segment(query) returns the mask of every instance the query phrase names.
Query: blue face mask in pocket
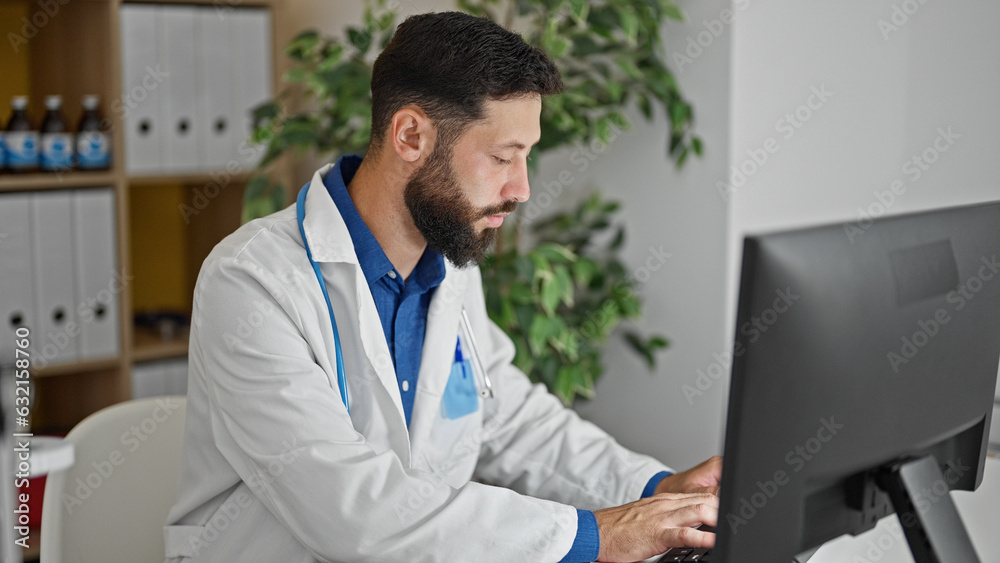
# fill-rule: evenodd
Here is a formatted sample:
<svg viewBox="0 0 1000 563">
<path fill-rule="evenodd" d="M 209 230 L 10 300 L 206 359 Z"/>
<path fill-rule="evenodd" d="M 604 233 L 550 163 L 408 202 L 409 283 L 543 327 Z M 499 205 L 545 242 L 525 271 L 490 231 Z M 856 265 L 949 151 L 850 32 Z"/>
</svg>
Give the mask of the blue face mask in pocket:
<svg viewBox="0 0 1000 563">
<path fill-rule="evenodd" d="M 479 406 L 479 399 L 473 371 L 470 361 L 462 357 L 461 346 L 459 342 L 456 346 L 455 362 L 454 360 L 442 400 L 442 416 L 447 419 L 454 420 L 475 412 Z"/>
</svg>

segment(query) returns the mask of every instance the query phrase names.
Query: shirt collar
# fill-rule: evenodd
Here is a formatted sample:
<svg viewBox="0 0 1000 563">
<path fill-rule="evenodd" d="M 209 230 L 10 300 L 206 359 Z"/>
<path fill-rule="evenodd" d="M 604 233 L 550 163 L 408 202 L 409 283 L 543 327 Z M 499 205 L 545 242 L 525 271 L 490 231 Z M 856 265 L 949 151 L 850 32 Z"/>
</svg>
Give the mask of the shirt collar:
<svg viewBox="0 0 1000 563">
<path fill-rule="evenodd" d="M 361 164 L 362 157 L 355 155 L 346 155 L 341 157 L 333 168 L 323 177 L 323 182 L 342 217 L 352 240 L 359 264 L 369 286 L 395 270 L 393 265 L 360 215 L 347 190 L 347 186 L 353 178 Z M 433 249 L 426 248 L 409 279 L 416 282 L 423 291 L 439 285 L 445 276 L 446 270 L 443 257 Z M 398 279 L 401 285 L 403 279 Z"/>
</svg>

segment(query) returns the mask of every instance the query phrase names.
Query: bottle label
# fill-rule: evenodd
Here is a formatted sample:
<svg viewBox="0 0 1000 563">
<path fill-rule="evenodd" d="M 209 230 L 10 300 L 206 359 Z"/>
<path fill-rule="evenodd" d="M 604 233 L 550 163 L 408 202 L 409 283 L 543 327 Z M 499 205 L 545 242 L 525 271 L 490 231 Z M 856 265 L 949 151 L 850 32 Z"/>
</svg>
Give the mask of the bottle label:
<svg viewBox="0 0 1000 563">
<path fill-rule="evenodd" d="M 63 171 L 71 169 L 73 152 L 73 135 L 68 133 L 46 133 L 41 135 L 41 169 L 51 171 Z"/>
<path fill-rule="evenodd" d="M 12 169 L 29 169 L 38 167 L 39 157 L 39 145 L 38 132 L 34 131 L 9 131 L 4 134 L 4 144 L 6 149 L 7 161 L 7 166 Z"/>
<path fill-rule="evenodd" d="M 108 137 L 105 133 L 98 131 L 85 131 L 78 134 L 76 150 L 77 152 L 77 164 L 80 169 L 108 169 L 110 162 L 110 145 Z"/>
</svg>

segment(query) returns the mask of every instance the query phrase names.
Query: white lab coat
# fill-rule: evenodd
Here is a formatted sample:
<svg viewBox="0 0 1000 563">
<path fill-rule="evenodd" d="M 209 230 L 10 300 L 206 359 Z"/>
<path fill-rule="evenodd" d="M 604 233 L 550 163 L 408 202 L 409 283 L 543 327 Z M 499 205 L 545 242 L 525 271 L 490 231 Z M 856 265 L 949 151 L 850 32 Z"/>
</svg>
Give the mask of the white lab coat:
<svg viewBox="0 0 1000 563">
<path fill-rule="evenodd" d="M 430 305 L 411 425 L 407 430 L 394 370 L 378 314 L 345 224 L 321 180 L 332 164 L 315 173 L 306 201 L 305 231 L 315 259 L 321 266 L 339 327 L 350 401 L 350 417 L 338 391 L 333 335 L 326 305 L 300 239 L 294 206 L 245 225 L 220 243 L 204 263 L 195 288 L 190 353 L 187 423 L 177 498 L 164 531 L 168 561 L 271 562 L 357 561 L 556 562 L 570 550 L 577 528 L 576 508 L 595 509 L 635 501 L 652 475 L 667 468 L 653 459 L 628 451 L 512 366 L 513 344 L 487 317 L 478 268 L 456 269 L 451 264 Z M 451 368 L 462 307 L 466 307 L 497 397 L 480 400 L 479 410 L 452 421 L 442 416 L 441 400 Z"/>
</svg>

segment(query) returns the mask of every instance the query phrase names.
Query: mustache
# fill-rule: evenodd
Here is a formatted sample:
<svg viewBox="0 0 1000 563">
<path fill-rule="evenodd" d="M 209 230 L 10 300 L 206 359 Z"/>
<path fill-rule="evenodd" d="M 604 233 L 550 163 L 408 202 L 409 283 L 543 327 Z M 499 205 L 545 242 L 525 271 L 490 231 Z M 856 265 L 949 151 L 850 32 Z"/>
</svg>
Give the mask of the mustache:
<svg viewBox="0 0 1000 563">
<path fill-rule="evenodd" d="M 500 204 L 483 209 L 481 213 L 481 217 L 485 217 L 495 215 L 513 213 L 516 209 L 518 202 L 515 200 L 508 200 Z"/>
</svg>

